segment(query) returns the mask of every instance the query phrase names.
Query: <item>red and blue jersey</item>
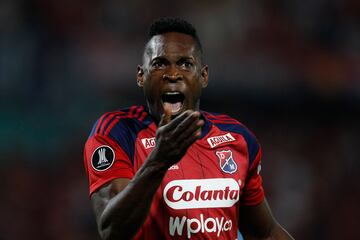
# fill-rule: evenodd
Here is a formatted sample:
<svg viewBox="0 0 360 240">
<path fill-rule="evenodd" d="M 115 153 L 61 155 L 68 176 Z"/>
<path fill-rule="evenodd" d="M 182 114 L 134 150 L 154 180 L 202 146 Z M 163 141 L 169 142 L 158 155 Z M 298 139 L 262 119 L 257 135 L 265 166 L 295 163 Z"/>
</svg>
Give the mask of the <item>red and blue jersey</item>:
<svg viewBox="0 0 360 240">
<path fill-rule="evenodd" d="M 134 238 L 137 239 L 236 239 L 239 220 L 239 205 L 256 205 L 264 201 L 264 193 L 260 174 L 261 148 L 253 134 L 244 126 L 236 120 L 228 116 L 201 111 L 201 115 L 205 122 L 200 139 L 190 146 L 186 154 L 180 161 L 169 168 L 154 197 L 147 219 Z M 86 143 L 84 154 L 84 161 L 90 187 L 90 195 L 112 180 L 118 178 L 126 178 L 131 179 L 142 165 L 156 144 L 155 137 L 157 126 L 150 115 L 143 106 L 134 106 L 128 109 L 106 113 L 96 122 Z"/>
</svg>

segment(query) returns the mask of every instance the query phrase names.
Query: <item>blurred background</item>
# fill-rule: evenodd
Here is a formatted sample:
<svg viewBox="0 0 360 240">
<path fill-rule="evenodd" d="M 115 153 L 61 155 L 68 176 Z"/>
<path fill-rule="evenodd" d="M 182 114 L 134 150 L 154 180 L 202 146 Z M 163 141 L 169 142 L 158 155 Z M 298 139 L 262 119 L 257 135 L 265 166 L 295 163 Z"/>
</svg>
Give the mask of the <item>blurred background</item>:
<svg viewBox="0 0 360 240">
<path fill-rule="evenodd" d="M 62 0 L 0 0 L 0 188 L 0 240 L 36 239 L 65 240 L 98 239 L 95 222 L 88 197 L 88 187 L 83 164 L 83 146 L 94 122 L 104 112 L 143 103 L 142 91 L 136 87 L 136 66 L 140 64 L 148 26 L 154 19 L 163 16 L 177 16 L 187 19 L 196 26 L 204 46 L 205 58 L 210 70 L 210 83 L 203 95 L 202 110 L 225 113 L 237 118 L 254 132 L 262 145 L 264 152 L 262 171 L 267 197 L 278 221 L 298 239 L 360 239 L 360 162 L 360 0 L 269 0 L 265 1 L 235 0 L 170 1 Z"/>
</svg>

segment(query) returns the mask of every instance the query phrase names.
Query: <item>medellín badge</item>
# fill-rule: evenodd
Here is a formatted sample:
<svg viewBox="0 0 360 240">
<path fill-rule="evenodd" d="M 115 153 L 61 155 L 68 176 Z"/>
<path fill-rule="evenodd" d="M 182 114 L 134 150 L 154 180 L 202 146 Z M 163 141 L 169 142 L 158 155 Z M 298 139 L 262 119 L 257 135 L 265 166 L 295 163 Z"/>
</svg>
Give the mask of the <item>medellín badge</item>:
<svg viewBox="0 0 360 240">
<path fill-rule="evenodd" d="M 221 168 L 223 172 L 231 174 L 237 171 L 237 165 L 233 158 L 233 155 L 231 150 L 224 150 L 220 151 L 216 151 L 216 155 L 218 156 L 219 160 L 220 168 Z"/>
<path fill-rule="evenodd" d="M 92 155 L 91 162 L 93 168 L 98 171 L 104 171 L 110 168 L 114 162 L 115 156 L 115 154 L 112 148 L 106 145 L 99 146 L 101 147 L 96 148 Z"/>
</svg>

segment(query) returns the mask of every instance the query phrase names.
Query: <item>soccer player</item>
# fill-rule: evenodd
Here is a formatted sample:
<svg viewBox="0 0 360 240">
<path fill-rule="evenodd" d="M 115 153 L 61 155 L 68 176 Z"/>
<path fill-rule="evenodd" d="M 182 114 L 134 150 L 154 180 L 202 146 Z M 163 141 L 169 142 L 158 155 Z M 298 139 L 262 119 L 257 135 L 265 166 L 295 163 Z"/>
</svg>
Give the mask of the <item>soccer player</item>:
<svg viewBox="0 0 360 240">
<path fill-rule="evenodd" d="M 206 112 L 199 109 L 201 91 L 208 85 L 208 66 L 203 64 L 201 43 L 193 26 L 184 20 L 174 18 L 164 18 L 156 21 L 150 26 L 149 37 L 144 50 L 142 65 L 137 67 L 137 85 L 143 89 L 147 106 L 134 106 L 102 115 L 95 124 L 85 145 L 84 160 L 90 187 L 90 195 L 100 234 L 103 239 L 235 239 L 239 228 L 245 239 L 293 239 L 275 220 L 265 198 L 260 174 L 261 148 L 253 134 L 238 121 L 226 115 Z"/>
</svg>

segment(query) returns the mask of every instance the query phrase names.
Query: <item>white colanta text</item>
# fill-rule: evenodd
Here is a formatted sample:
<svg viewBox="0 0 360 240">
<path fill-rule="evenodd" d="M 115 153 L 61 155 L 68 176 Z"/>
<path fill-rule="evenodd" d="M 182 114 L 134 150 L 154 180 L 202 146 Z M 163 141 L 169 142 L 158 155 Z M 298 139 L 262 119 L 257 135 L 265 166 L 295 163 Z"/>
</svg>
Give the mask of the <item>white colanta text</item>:
<svg viewBox="0 0 360 240">
<path fill-rule="evenodd" d="M 164 187 L 163 196 L 165 201 L 168 206 L 174 209 L 183 209 L 206 208 L 214 208 L 231 207 L 239 200 L 240 190 L 239 184 L 232 178 L 213 178 L 211 179 L 199 179 L 175 180 L 170 182 Z"/>
</svg>

